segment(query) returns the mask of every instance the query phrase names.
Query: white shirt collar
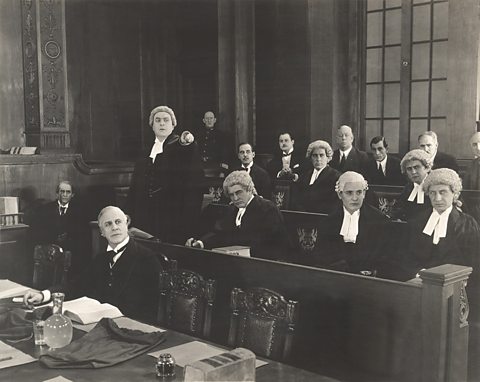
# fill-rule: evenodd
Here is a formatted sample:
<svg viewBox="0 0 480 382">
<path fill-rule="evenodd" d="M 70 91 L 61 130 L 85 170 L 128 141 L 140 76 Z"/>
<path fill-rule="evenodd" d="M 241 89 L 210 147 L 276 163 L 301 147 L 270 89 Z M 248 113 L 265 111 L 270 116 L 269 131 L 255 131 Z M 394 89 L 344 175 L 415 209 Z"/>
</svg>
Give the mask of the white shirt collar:
<svg viewBox="0 0 480 382">
<path fill-rule="evenodd" d="M 340 156 L 340 160 L 343 154 L 346 158 L 347 158 L 353 147 L 352 145 L 350 148 L 344 151 L 343 152 L 340 148 L 339 150 L 341 155 Z"/>
<path fill-rule="evenodd" d="M 294 149 L 293 150 L 293 146 L 286 154 L 282 151 L 282 155 L 287 156 L 287 155 L 291 155 Z"/>
<path fill-rule="evenodd" d="M 352 215 L 345 207 L 343 207 L 344 213 L 343 221 L 341 227 L 340 234 L 343 238 L 344 242 L 349 242 L 354 243 L 356 242 L 356 238 L 358 234 L 358 226 L 359 222 L 360 210 L 355 211 Z"/>
<path fill-rule="evenodd" d="M 382 170 L 385 175 L 386 171 L 386 166 L 387 160 L 387 156 L 385 156 L 385 158 L 381 161 L 380 162 L 376 161 L 377 167 L 378 169 L 378 167 L 379 162 L 382 167 Z"/>
<path fill-rule="evenodd" d="M 130 238 L 127 234 L 127 238 L 125 239 L 120 243 L 116 245 L 116 248 L 120 248 L 124 247 L 128 244 Z M 122 251 L 117 253 L 113 258 L 113 259 L 114 265 L 123 253 L 124 253 L 125 249 L 125 248 Z M 112 250 L 116 252 L 116 250 L 108 244 L 107 248 L 107 252 Z"/>
<path fill-rule="evenodd" d="M 156 138 L 150 154 L 149 157 L 152 158 L 152 162 L 155 162 L 155 157 L 156 159 L 157 154 L 163 153 L 163 145 L 165 140 L 163 141 L 161 141 L 157 138 Z"/>
<path fill-rule="evenodd" d="M 421 184 L 413 183 L 413 188 L 408 198 L 408 201 L 413 202 L 416 197 L 417 202 L 415 203 L 420 204 L 424 204 L 424 200 L 425 196 L 423 188 L 423 180 Z"/>
<path fill-rule="evenodd" d="M 326 166 L 325 166 L 320 169 L 318 169 L 314 168 L 312 174 L 309 185 L 312 185 L 314 183 Z"/>
<path fill-rule="evenodd" d="M 69 206 L 69 203 L 67 203 L 64 205 L 61 204 L 60 201 L 57 200 L 57 201 L 59 208 L 61 208 L 59 207 L 65 208 L 65 212 L 66 212 Z"/>
<path fill-rule="evenodd" d="M 433 244 L 438 245 L 440 238 L 445 238 L 447 233 L 448 221 L 449 216 L 452 210 L 453 205 L 440 214 L 434 209 L 433 210 L 428 221 L 427 222 L 424 228 L 423 233 L 431 237 L 433 232 Z"/>
<path fill-rule="evenodd" d="M 253 165 L 254 162 L 253 161 L 251 162 L 246 166 L 242 164 L 242 167 L 247 169 L 250 170 Z"/>
<path fill-rule="evenodd" d="M 241 221 L 246 209 L 255 196 L 253 194 L 248 201 L 245 207 L 239 208 L 237 213 L 235 223 L 237 227 L 241 225 Z"/>
</svg>

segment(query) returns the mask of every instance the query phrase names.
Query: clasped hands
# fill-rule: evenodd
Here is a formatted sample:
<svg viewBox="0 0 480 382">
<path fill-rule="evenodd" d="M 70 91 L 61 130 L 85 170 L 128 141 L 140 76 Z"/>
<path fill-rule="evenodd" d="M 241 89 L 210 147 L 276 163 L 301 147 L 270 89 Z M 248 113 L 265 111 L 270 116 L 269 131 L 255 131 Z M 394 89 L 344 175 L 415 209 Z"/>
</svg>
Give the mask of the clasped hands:
<svg viewBox="0 0 480 382">
<path fill-rule="evenodd" d="M 185 246 L 197 248 L 199 248 L 203 249 L 204 247 L 203 241 L 192 238 L 188 238 L 185 244 Z"/>
</svg>

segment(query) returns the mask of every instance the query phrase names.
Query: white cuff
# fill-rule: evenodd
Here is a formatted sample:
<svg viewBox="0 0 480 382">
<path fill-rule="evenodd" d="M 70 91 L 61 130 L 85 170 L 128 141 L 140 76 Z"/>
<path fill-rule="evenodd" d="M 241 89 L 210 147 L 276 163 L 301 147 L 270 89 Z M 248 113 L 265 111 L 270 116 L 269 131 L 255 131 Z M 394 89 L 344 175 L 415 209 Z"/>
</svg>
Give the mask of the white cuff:
<svg viewBox="0 0 480 382">
<path fill-rule="evenodd" d="M 43 298 L 42 303 L 47 302 L 51 299 L 51 294 L 50 290 L 47 289 L 42 291 L 41 292 L 43 296 Z"/>
</svg>

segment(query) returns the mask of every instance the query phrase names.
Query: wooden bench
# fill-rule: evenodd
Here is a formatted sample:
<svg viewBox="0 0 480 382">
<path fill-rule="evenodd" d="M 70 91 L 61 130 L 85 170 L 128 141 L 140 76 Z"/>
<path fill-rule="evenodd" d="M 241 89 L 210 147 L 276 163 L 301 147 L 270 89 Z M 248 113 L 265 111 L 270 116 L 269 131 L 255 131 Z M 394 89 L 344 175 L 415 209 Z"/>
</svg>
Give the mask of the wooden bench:
<svg viewBox="0 0 480 382">
<path fill-rule="evenodd" d="M 289 298 L 299 301 L 299 320 L 292 348 L 292 364 L 345 381 L 429 381 L 465 381 L 467 370 L 468 334 L 468 301 L 466 297 L 465 284 L 472 268 L 453 265 L 445 265 L 420 272 L 422 278 L 407 282 L 398 282 L 261 259 L 247 258 L 173 245 L 144 241 L 145 245 L 178 261 L 180 266 L 217 280 L 216 308 L 213 313 L 211 341 L 227 344 L 228 331 L 230 290 L 235 287 L 245 288 L 259 286 L 276 290 Z M 92 224 L 92 234 L 96 239 L 96 249 L 103 248 L 97 231 Z"/>
</svg>

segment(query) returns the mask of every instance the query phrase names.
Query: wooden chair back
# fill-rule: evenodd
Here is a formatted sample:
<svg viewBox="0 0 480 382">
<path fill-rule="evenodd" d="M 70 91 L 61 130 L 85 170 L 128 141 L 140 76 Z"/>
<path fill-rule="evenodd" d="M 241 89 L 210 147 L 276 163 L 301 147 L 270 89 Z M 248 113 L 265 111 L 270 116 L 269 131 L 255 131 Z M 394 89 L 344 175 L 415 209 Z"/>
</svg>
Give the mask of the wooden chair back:
<svg viewBox="0 0 480 382">
<path fill-rule="evenodd" d="M 34 251 L 33 288 L 40 290 L 48 288 L 54 285 L 66 285 L 68 277 L 68 273 L 71 263 L 71 255 L 70 251 L 65 251 L 59 246 L 55 244 L 42 244 L 35 246 Z"/>
</svg>

